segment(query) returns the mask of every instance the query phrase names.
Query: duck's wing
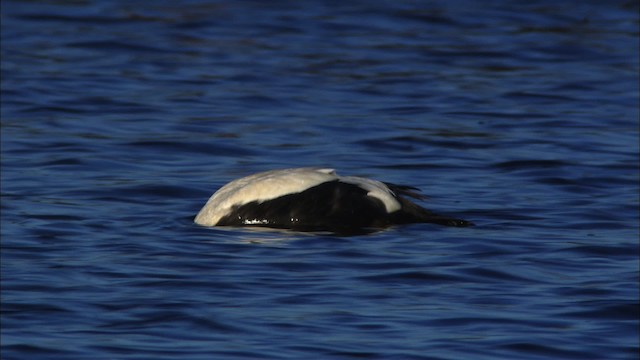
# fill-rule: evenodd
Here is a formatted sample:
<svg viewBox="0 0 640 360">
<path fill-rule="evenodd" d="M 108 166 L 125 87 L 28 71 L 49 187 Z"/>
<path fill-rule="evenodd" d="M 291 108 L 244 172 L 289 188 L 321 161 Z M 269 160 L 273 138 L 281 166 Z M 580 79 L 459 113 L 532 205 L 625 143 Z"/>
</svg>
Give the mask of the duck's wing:
<svg viewBox="0 0 640 360">
<path fill-rule="evenodd" d="M 420 200 L 425 200 L 429 198 L 428 196 L 420 193 L 420 189 L 412 186 L 403 185 L 386 182 L 384 183 L 387 187 L 397 195 L 405 196 Z"/>
</svg>

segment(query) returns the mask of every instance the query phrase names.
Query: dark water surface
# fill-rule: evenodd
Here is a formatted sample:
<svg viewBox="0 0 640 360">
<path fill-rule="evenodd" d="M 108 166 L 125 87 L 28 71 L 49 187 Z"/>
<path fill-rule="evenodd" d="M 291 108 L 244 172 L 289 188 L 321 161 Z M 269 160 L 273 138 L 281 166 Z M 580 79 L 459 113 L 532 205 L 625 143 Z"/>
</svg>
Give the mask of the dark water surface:
<svg viewBox="0 0 640 360">
<path fill-rule="evenodd" d="M 637 359 L 639 349 L 638 242 L 638 5 L 637 1 L 519 2 L 436 1 L 432 2 L 88 1 L 2 1 L 2 279 L 1 358 L 8 359 Z M 335 167 L 339 172 L 417 186 L 430 196 L 425 206 L 474 221 L 477 227 L 460 229 L 423 224 L 400 227 L 365 236 L 337 237 L 331 235 L 198 227 L 191 220 L 213 191 L 235 177 L 267 169 L 315 165 Z"/>
</svg>

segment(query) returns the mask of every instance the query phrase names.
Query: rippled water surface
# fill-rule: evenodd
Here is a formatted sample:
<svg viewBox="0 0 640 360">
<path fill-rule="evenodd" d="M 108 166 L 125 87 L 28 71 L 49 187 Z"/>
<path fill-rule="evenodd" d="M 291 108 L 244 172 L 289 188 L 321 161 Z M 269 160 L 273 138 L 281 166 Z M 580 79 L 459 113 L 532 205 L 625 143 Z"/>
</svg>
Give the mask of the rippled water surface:
<svg viewBox="0 0 640 360">
<path fill-rule="evenodd" d="M 1 359 L 637 359 L 639 348 L 638 247 L 638 5 L 636 1 L 527 2 L 491 1 L 377 2 L 183 1 L 2 1 L 2 234 Z M 262 170 L 301 166 L 330 166 L 342 173 L 420 187 L 429 197 L 424 206 L 474 221 L 474 228 L 446 228 L 421 223 L 353 237 L 195 226 L 192 219 L 213 191 L 234 178 Z"/>
</svg>

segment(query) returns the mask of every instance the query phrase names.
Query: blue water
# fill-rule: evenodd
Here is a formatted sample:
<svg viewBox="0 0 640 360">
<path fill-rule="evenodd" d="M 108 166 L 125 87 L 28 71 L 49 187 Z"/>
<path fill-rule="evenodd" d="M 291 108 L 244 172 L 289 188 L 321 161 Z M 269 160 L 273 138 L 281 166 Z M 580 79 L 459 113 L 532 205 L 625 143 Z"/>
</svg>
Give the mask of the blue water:
<svg viewBox="0 0 640 360">
<path fill-rule="evenodd" d="M 349 2 L 215 1 L 86 1 L 3 1 L 1 10 L 2 124 L 1 358 L 8 359 L 637 359 L 639 349 L 638 140 L 639 9 L 637 1 L 535 1 L 524 4 L 509 1 Z M 197 227 L 191 220 L 213 191 L 234 178 L 263 170 L 300 166 L 330 166 L 345 174 L 416 186 L 429 196 L 423 206 L 476 222 L 473 228 L 445 228 L 428 224 L 403 226 L 368 235 L 347 237 L 245 229 Z"/>
</svg>

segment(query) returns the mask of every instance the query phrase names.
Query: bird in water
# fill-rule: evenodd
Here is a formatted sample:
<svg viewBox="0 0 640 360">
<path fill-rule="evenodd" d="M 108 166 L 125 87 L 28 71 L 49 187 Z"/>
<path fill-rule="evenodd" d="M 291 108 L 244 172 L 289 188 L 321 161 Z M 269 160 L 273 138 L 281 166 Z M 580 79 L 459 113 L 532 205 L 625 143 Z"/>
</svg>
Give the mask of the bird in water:
<svg viewBox="0 0 640 360">
<path fill-rule="evenodd" d="M 195 223 L 204 226 L 255 226 L 303 231 L 327 231 L 335 233 L 355 233 L 386 228 L 393 225 L 415 223 L 432 223 L 447 226 L 459 227 L 472 226 L 472 222 L 438 214 L 419 206 L 408 198 L 423 199 L 414 187 L 392 184 L 361 177 L 337 175 L 334 169 L 326 168 L 295 168 L 262 172 L 235 180 L 225 185 L 213 194 L 194 219 Z"/>
</svg>

